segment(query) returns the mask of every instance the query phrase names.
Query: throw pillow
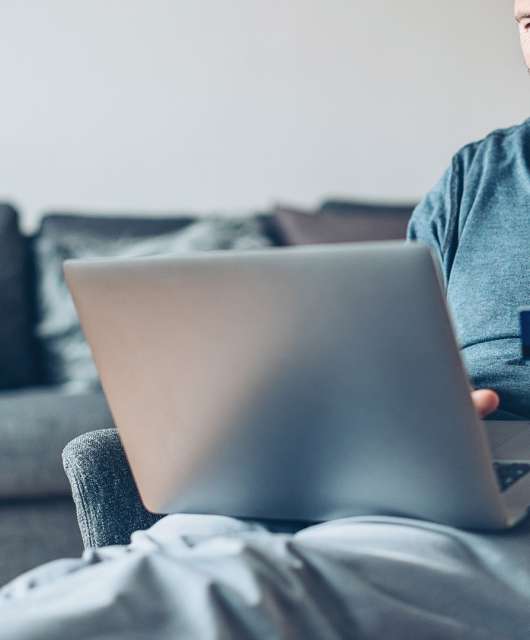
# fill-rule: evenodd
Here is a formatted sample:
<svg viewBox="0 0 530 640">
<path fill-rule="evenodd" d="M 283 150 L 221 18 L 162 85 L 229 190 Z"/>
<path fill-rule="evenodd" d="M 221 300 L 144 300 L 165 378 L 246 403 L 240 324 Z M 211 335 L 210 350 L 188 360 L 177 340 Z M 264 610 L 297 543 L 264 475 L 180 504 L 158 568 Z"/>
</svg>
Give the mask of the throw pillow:
<svg viewBox="0 0 530 640">
<path fill-rule="evenodd" d="M 387 207 L 383 210 L 376 207 L 358 205 L 357 207 L 334 209 L 329 208 L 323 211 L 311 212 L 281 207 L 277 208 L 275 212 L 275 223 L 284 244 L 295 245 L 373 241 L 397 239 L 404 239 L 406 234 L 406 228 L 411 211 L 407 209 Z"/>
<path fill-rule="evenodd" d="M 179 254 L 196 251 L 223 250 L 250 250 L 268 246 L 270 242 L 263 234 L 258 222 L 252 218 L 209 217 L 205 219 L 200 219 L 181 230 L 153 237 L 115 239 L 79 233 L 48 236 L 44 234 L 36 240 L 36 258 L 39 272 L 38 283 L 39 317 L 37 332 L 42 345 L 48 383 L 65 385 L 70 389 L 80 390 L 98 386 L 98 376 L 88 345 L 84 339 L 75 308 L 64 279 L 62 265 L 64 260 L 74 258 L 101 257 L 112 257 L 129 258 L 146 256 Z"/>
</svg>

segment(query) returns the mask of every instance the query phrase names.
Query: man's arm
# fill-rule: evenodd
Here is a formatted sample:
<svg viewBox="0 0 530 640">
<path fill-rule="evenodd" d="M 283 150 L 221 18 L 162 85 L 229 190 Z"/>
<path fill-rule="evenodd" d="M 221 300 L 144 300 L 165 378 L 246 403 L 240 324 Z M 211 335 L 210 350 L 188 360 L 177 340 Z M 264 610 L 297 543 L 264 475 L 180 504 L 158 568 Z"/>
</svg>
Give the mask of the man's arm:
<svg viewBox="0 0 530 640">
<path fill-rule="evenodd" d="M 462 151 L 454 156 L 451 165 L 436 185 L 422 200 L 413 213 L 408 227 L 407 236 L 408 241 L 419 241 L 431 247 L 440 263 L 447 283 L 458 236 L 454 232 L 460 204 L 459 199 L 461 193 L 464 169 L 460 156 Z M 480 417 L 484 418 L 498 409 L 500 400 L 498 395 L 493 390 L 484 389 L 471 392 L 472 400 Z"/>
</svg>

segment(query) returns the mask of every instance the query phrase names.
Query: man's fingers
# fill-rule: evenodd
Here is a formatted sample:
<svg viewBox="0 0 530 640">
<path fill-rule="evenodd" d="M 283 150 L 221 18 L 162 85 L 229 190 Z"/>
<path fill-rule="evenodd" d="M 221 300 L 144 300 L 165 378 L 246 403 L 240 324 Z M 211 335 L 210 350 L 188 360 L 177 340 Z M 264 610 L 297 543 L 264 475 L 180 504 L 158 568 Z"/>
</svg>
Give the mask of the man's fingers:
<svg viewBox="0 0 530 640">
<path fill-rule="evenodd" d="M 482 419 L 483 418 L 492 413 L 498 408 L 500 400 L 498 395 L 494 391 L 487 389 L 482 390 L 477 390 L 472 392 L 472 399 L 476 409 Z"/>
</svg>

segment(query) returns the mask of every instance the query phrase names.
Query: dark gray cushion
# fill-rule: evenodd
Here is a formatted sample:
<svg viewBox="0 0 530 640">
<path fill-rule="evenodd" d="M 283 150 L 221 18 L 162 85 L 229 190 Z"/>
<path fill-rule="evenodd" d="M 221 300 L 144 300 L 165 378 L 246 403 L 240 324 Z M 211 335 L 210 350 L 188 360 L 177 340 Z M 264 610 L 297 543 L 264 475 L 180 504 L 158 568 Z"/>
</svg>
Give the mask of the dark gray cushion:
<svg viewBox="0 0 530 640">
<path fill-rule="evenodd" d="M 29 265 L 29 254 L 27 241 L 19 231 L 17 211 L 7 204 L 0 204 L 0 390 L 21 387 L 37 383 L 38 375 L 36 353 L 32 333 L 31 283 Z"/>
<path fill-rule="evenodd" d="M 79 526 L 85 547 L 98 547 L 115 544 L 127 544 L 133 531 L 146 529 L 162 517 L 148 512 L 142 504 L 119 437 L 115 429 L 104 429 L 85 434 L 75 439 L 66 446 L 63 453 L 63 464 L 72 488 L 72 493 L 76 506 Z"/>
<path fill-rule="evenodd" d="M 101 230 L 87 221 L 84 226 L 68 228 L 66 224 L 59 225 L 59 231 L 46 219 L 35 243 L 35 252 L 38 275 L 39 320 L 36 331 L 42 343 L 47 383 L 67 385 L 71 388 L 82 389 L 95 388 L 98 384 L 98 377 L 88 346 L 83 337 L 75 309 L 64 279 L 62 265 L 63 261 L 68 258 L 107 257 L 133 258 L 132 257 L 227 249 L 241 250 L 259 248 L 270 245 L 259 223 L 252 217 L 211 217 L 196 220 L 182 229 L 160 235 L 136 236 L 127 238 L 122 234 L 118 237 L 101 235 Z"/>
<path fill-rule="evenodd" d="M 61 464 L 61 453 L 65 445 L 73 438 L 82 433 L 101 427 L 114 426 L 104 396 L 99 392 L 67 395 L 56 389 L 41 388 L 0 393 L 0 499 L 7 499 L 69 494 L 69 487 Z"/>
<path fill-rule="evenodd" d="M 361 241 L 370 241 L 402 239 L 406 238 L 406 231 L 409 220 L 416 205 L 415 203 L 401 204 L 385 204 L 373 202 L 367 202 L 352 200 L 335 200 L 324 201 L 319 208 L 319 213 L 329 218 L 330 226 L 345 219 L 350 220 L 352 225 L 355 225 L 355 236 Z"/>
<path fill-rule="evenodd" d="M 407 224 L 412 211 L 406 208 L 378 207 L 367 205 L 353 205 L 349 207 L 345 204 L 338 206 L 335 210 L 330 204 L 320 211 L 303 211 L 291 208 L 279 207 L 275 213 L 276 226 L 283 243 L 287 245 L 304 245 L 326 243 L 356 242 L 405 239 Z"/>
<path fill-rule="evenodd" d="M 408 222 L 417 203 L 395 204 L 385 204 L 381 203 L 339 199 L 330 199 L 322 202 L 319 208 L 320 213 L 326 214 L 331 213 L 335 214 L 352 215 L 391 216 L 398 218 L 403 218 Z"/>
</svg>

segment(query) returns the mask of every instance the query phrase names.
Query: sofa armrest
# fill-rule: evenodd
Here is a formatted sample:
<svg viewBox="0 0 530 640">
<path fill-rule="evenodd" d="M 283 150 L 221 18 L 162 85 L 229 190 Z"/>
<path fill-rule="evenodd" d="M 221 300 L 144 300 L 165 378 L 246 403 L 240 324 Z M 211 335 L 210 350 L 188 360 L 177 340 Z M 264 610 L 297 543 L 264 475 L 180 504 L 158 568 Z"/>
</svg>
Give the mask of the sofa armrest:
<svg viewBox="0 0 530 640">
<path fill-rule="evenodd" d="M 103 429 L 84 434 L 71 441 L 63 450 L 63 463 L 66 474 L 70 482 L 83 542 L 86 548 L 128 543 L 132 532 L 148 528 L 162 517 L 147 511 L 142 504 L 116 429 Z"/>
</svg>

